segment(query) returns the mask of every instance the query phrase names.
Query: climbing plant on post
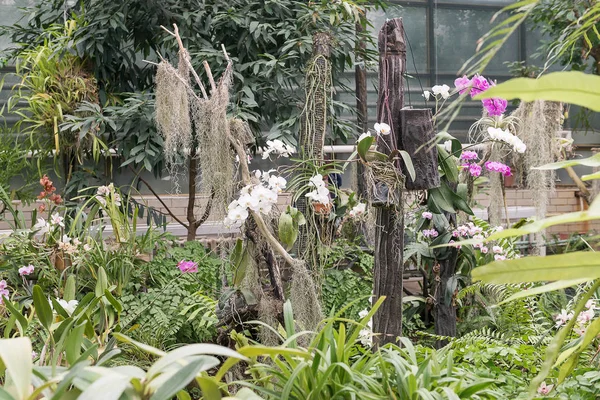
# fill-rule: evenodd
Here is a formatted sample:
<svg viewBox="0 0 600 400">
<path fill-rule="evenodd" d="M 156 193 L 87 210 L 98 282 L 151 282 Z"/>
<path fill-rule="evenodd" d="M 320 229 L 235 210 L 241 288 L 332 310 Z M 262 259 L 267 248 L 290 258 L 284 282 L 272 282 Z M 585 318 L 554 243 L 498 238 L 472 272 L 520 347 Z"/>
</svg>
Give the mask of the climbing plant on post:
<svg viewBox="0 0 600 400">
<path fill-rule="evenodd" d="M 305 92 L 305 102 L 303 110 L 300 137 L 301 152 L 302 162 L 297 170 L 299 177 L 298 182 L 303 189 L 298 190 L 296 204 L 298 208 L 306 217 L 307 223 L 301 227 L 297 247 L 297 252 L 300 258 L 304 259 L 312 269 L 316 279 L 321 276 L 318 248 L 320 244 L 332 238 L 333 232 L 333 225 L 325 218 L 330 210 L 330 204 L 319 203 L 320 211 L 316 209 L 314 203 L 309 208 L 309 201 L 305 195 L 311 187 L 309 181 L 316 175 L 327 176 L 324 152 L 324 147 L 328 124 L 328 111 L 331 104 L 332 83 L 330 58 L 332 39 L 331 35 L 325 32 L 318 32 L 313 35 L 313 56 L 306 67 Z"/>
<path fill-rule="evenodd" d="M 374 265 L 374 302 L 382 296 L 387 298 L 374 316 L 373 331 L 381 335 L 375 338 L 379 345 L 394 342 L 402 333 L 403 248 L 404 242 L 403 210 L 401 195 L 403 183 L 402 175 L 397 161 L 389 165 L 372 168 L 367 172 L 373 206 L 376 206 L 375 264 Z M 406 48 L 402 18 L 398 18 L 386 21 L 378 34 L 378 46 L 380 54 L 379 65 L 379 94 L 377 108 L 378 133 L 377 142 L 377 150 L 389 156 L 397 151 L 400 129 L 400 111 L 403 107 L 403 81 L 406 65 Z"/>
</svg>

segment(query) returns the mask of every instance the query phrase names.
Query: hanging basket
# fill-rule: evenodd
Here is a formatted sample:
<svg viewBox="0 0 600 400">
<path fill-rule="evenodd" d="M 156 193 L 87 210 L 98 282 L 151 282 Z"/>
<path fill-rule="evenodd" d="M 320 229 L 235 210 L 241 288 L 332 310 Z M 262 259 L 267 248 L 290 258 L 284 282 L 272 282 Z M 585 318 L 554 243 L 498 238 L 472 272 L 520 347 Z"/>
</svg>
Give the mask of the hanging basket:
<svg viewBox="0 0 600 400">
<path fill-rule="evenodd" d="M 433 119 L 431 109 L 417 109 L 408 108 L 400 110 L 400 116 L 401 126 L 399 138 L 398 148 L 406 151 L 411 157 L 415 172 L 415 181 L 409 178 L 404 164 L 402 163 L 403 174 L 407 176 L 405 186 L 406 190 L 425 190 L 435 188 L 440 186 L 440 178 L 438 170 L 438 153 L 437 148 L 434 144 L 435 133 L 433 125 Z"/>
</svg>

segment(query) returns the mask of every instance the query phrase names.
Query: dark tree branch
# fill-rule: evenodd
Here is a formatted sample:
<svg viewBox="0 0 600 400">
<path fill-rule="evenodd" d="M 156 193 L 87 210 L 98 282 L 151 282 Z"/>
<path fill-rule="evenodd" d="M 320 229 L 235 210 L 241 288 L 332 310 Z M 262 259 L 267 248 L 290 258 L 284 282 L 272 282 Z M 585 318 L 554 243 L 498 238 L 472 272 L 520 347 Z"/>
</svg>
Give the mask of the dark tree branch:
<svg viewBox="0 0 600 400">
<path fill-rule="evenodd" d="M 165 209 L 170 216 L 177 222 L 187 229 L 188 229 L 188 225 L 186 224 L 182 221 L 175 215 L 161 198 L 155 191 L 151 186 L 141 175 L 136 173 L 134 169 L 130 167 L 130 170 L 135 173 L 140 181 L 140 182 L 145 183 L 144 184 L 157 199 Z"/>
</svg>

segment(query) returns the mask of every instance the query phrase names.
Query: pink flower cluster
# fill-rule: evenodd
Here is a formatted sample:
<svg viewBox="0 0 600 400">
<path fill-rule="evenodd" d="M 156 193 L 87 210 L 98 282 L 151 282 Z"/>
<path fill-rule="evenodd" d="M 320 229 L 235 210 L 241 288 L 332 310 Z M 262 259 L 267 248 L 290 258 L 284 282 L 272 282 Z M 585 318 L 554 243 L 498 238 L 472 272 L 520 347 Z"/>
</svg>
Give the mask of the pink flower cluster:
<svg viewBox="0 0 600 400">
<path fill-rule="evenodd" d="M 193 273 L 198 272 L 198 264 L 192 261 L 188 261 L 182 260 L 177 264 L 177 266 L 183 274 L 184 273 Z"/>
<path fill-rule="evenodd" d="M 508 166 L 502 163 L 493 161 L 489 161 L 485 163 L 485 166 L 488 171 L 501 173 L 505 176 L 511 176 L 511 168 Z"/>
<path fill-rule="evenodd" d="M 423 212 L 421 216 L 425 219 L 431 220 L 433 216 L 434 215 L 430 212 L 427 211 Z"/>
<path fill-rule="evenodd" d="M 469 174 L 474 177 L 479 177 L 481 174 L 482 170 L 481 166 L 477 164 L 472 163 L 470 164 L 463 164 L 462 167 L 468 170 Z"/>
<path fill-rule="evenodd" d="M 470 162 L 462 165 L 463 168 L 467 169 L 470 175 L 476 177 L 480 176 L 482 171 L 481 166 L 473 162 L 478 159 L 478 154 L 473 151 L 463 151 L 459 159 Z"/>
<path fill-rule="evenodd" d="M 585 305 L 586 309 L 577 316 L 576 325 L 574 328 L 574 332 L 580 335 L 584 335 L 588 327 L 587 325 L 595 318 L 595 311 L 597 308 L 595 300 L 588 300 Z M 560 314 L 556 315 L 554 318 L 556 322 L 556 328 L 560 327 L 566 324 L 574 317 L 574 312 L 568 312 L 563 309 Z"/>
<path fill-rule="evenodd" d="M 466 239 L 471 238 L 478 242 L 472 245 L 474 249 L 479 249 L 482 254 L 488 254 L 490 250 L 483 242 L 487 236 L 494 232 L 502 231 L 504 227 L 498 226 L 488 231 L 484 231 L 483 228 L 477 226 L 472 222 L 466 223 L 468 224 L 458 226 L 452 233 L 453 238 L 464 238 Z M 493 246 L 491 250 L 494 254 L 494 260 L 504 260 L 508 259 L 508 255 L 505 253 L 505 249 L 500 246 Z M 460 244 L 455 246 L 460 249 Z M 521 256 L 517 255 L 515 257 L 519 258 Z M 450 242 L 454 244 L 454 241 Z"/>
<path fill-rule="evenodd" d="M 4 299 L 5 297 L 8 298 L 10 294 L 7 288 L 7 282 L 4 280 L 0 280 L 0 304 L 2 304 L 4 303 Z"/>
<path fill-rule="evenodd" d="M 34 266 L 30 264 L 31 265 L 21 267 L 18 271 L 20 276 L 26 276 L 32 274 L 34 271 Z"/>
<path fill-rule="evenodd" d="M 477 74 L 471 80 L 466 76 L 456 79 L 454 83 L 460 94 L 462 94 L 470 90 L 470 96 L 473 97 L 486 91 L 491 86 L 489 81 L 484 77 Z M 506 100 L 498 98 L 482 99 L 482 103 L 490 116 L 501 116 L 505 111 L 508 104 Z"/>
<path fill-rule="evenodd" d="M 434 229 L 433 228 L 431 229 L 422 231 L 423 236 L 427 238 L 434 238 L 438 237 L 439 233 Z"/>
<path fill-rule="evenodd" d="M 478 158 L 478 154 L 474 151 L 463 151 L 460 157 L 461 160 L 471 161 L 472 160 L 477 160 Z"/>
</svg>

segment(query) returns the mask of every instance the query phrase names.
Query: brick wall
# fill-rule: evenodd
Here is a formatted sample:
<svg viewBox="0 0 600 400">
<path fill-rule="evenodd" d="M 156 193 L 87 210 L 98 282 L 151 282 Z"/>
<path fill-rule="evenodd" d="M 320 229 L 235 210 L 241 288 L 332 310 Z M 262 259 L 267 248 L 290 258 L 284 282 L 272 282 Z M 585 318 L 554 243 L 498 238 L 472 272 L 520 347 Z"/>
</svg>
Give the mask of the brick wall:
<svg viewBox="0 0 600 400">
<path fill-rule="evenodd" d="M 577 196 L 578 189 L 574 187 L 558 187 L 554 195 L 550 200 L 547 210 L 547 217 L 565 213 L 580 211 L 583 209 L 585 202 Z M 531 191 L 506 188 L 506 201 L 509 208 L 509 215 L 520 210 L 527 214 L 531 214 L 531 209 L 534 205 Z M 592 231 L 596 231 L 600 232 L 600 220 L 587 222 L 566 224 L 556 226 L 549 229 L 547 233 L 559 235 L 563 239 L 574 233 L 584 233 Z M 490 200 L 489 194 L 483 194 L 477 195 L 476 200 L 484 207 L 489 206 Z"/>
<path fill-rule="evenodd" d="M 548 208 L 548 216 L 581 210 L 583 203 L 576 195 L 578 189 L 571 187 L 561 187 L 556 189 L 556 194 L 550 201 Z M 532 215 L 533 211 L 532 193 L 530 191 L 507 188 L 506 193 L 509 215 L 515 214 L 519 211 L 523 214 Z M 575 223 L 562 225 L 551 228 L 548 233 L 557 234 L 564 238 L 573 233 L 584 233 L 594 230 L 600 232 L 600 220 L 583 223 Z M 175 213 L 177 217 L 185 221 L 187 210 L 187 195 L 167 195 L 162 198 L 166 205 Z M 152 196 L 147 196 L 137 199 L 163 212 L 167 212 L 157 199 Z M 15 206 L 23 212 L 29 223 L 31 219 L 31 210 L 38 205 L 34 204 L 27 206 L 15 201 Z M 484 207 L 489 206 L 489 195 L 484 193 L 477 196 L 476 200 Z M 279 201 L 280 208 L 283 209 L 290 201 L 290 195 L 281 195 Z M 200 206 L 197 212 L 202 212 L 207 197 L 199 197 Z M 0 230 L 10 229 L 7 221 L 0 221 Z M 218 223 L 218 219 L 212 218 L 208 222 Z M 168 215 L 167 220 L 173 222 L 172 218 Z"/>
</svg>

